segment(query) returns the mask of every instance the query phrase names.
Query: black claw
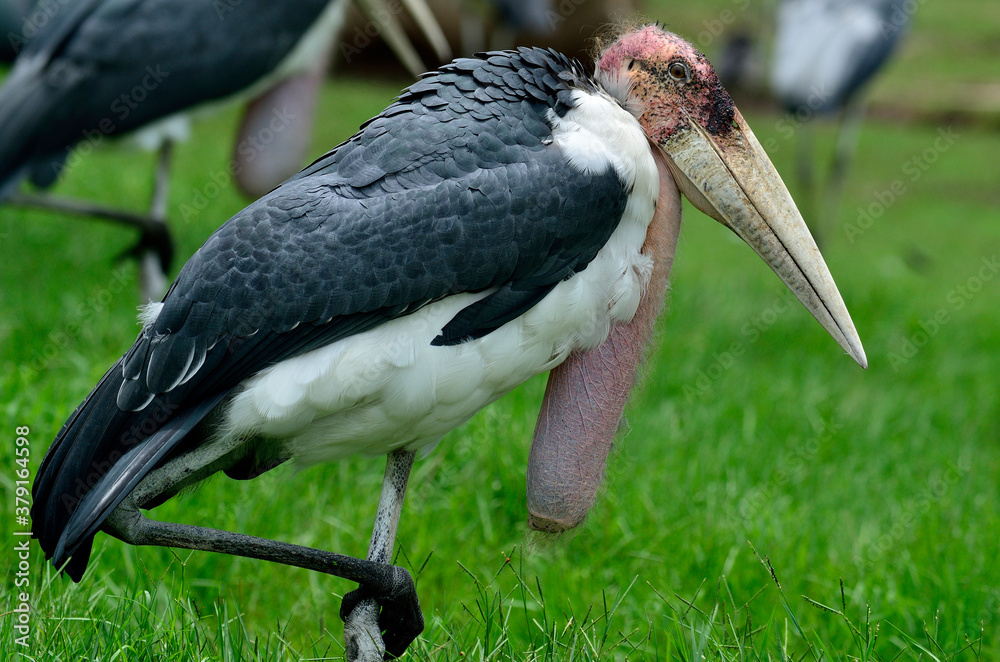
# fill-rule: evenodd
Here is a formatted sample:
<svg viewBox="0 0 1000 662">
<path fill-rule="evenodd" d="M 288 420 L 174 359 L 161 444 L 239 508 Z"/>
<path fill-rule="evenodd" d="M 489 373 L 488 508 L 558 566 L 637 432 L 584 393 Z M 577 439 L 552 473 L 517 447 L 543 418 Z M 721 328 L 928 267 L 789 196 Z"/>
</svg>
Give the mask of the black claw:
<svg viewBox="0 0 1000 662">
<path fill-rule="evenodd" d="M 375 587 L 364 584 L 344 596 L 340 610 L 341 619 L 345 621 L 361 601 L 371 598 L 375 600 L 380 606 L 379 624 L 385 647 L 385 660 L 392 660 L 401 656 L 412 642 L 424 630 L 424 621 L 412 577 L 405 569 L 393 565 L 392 570 L 391 586 L 387 590 L 377 591 Z"/>
<path fill-rule="evenodd" d="M 346 594 L 343 598 L 339 613 L 341 620 L 346 622 L 348 617 L 361 602 L 369 598 L 374 598 L 373 594 L 363 585 L 357 589 Z"/>
</svg>

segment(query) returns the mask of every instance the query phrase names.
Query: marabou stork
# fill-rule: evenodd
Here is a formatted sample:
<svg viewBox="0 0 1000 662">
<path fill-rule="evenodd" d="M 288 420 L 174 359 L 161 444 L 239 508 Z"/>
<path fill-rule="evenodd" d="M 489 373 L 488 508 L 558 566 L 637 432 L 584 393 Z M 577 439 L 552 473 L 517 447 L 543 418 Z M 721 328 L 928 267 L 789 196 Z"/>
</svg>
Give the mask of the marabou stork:
<svg viewBox="0 0 1000 662">
<path fill-rule="evenodd" d="M 799 140 L 798 177 L 807 215 L 815 218 L 813 232 L 818 241 L 822 239 L 820 229 L 836 214 L 866 106 L 862 92 L 865 86 L 883 66 L 893 52 L 910 18 L 909 0 L 785 0 L 778 9 L 771 73 L 772 91 L 803 130 Z M 817 205 L 812 147 L 813 140 L 811 118 L 833 114 L 839 118 L 840 129 L 828 180 L 823 189 L 824 203 Z"/>
<path fill-rule="evenodd" d="M 234 180 L 255 199 L 298 171 L 305 161 L 317 91 L 327 67 L 333 42 L 340 32 L 349 0 L 94 0 L 54 4 L 39 32 L 28 40 L 0 92 L 0 200 L 101 217 L 141 228 L 142 236 L 134 251 L 140 257 L 144 296 L 154 301 L 162 297 L 173 249 L 166 223 L 168 166 L 171 142 L 187 137 L 190 113 L 228 101 L 253 99 L 243 119 L 230 168 Z M 82 143 L 94 147 L 106 138 L 131 132 L 145 148 L 161 150 L 149 216 L 84 203 L 15 193 L 25 178 L 42 188 L 55 182 L 72 150 Z M 398 24 L 380 25 L 383 34 L 415 76 L 425 69 Z M 432 43 L 448 47 L 438 27 L 434 26 Z M 407 0 L 407 4 L 423 6 L 423 0 Z"/>
<path fill-rule="evenodd" d="M 358 582 L 361 588 L 345 597 L 341 613 L 347 617 L 364 597 L 379 603 L 387 653 L 399 656 L 423 626 L 409 573 L 389 564 L 399 510 L 414 452 L 429 450 L 448 432 L 531 376 L 552 370 L 529 460 L 528 499 L 532 527 L 556 532 L 578 525 L 591 505 L 627 397 L 664 294 L 681 216 L 680 193 L 742 238 L 763 258 L 848 354 L 866 367 L 862 344 L 827 267 L 783 183 L 704 56 L 683 40 L 653 24 L 624 34 L 601 53 L 595 72 L 551 50 L 524 48 L 453 61 L 410 87 L 355 135 L 220 227 L 185 265 L 163 300 L 145 309 L 141 334 L 63 426 L 39 469 L 33 489 L 33 533 L 52 562 L 79 581 L 100 529 L 129 543 L 216 551 L 312 569 Z M 369 560 L 202 527 L 154 521 L 142 513 L 217 471 L 246 480 L 292 458 L 303 464 L 330 461 L 357 453 L 390 456 Z"/>
</svg>

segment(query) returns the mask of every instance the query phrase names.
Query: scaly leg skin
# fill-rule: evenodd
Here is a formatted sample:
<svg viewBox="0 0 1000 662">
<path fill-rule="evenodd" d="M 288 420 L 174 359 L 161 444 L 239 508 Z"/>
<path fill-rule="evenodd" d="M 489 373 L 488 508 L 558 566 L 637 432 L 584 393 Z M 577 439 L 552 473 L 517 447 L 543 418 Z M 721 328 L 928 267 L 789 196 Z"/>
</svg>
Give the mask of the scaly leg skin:
<svg viewBox="0 0 1000 662">
<path fill-rule="evenodd" d="M 402 581 L 397 585 L 401 591 L 379 596 L 372 592 L 372 586 L 364 584 L 344 597 L 340 614 L 345 622 L 345 657 L 351 662 L 373 662 L 383 659 L 393 659 L 401 655 L 423 629 L 423 618 L 412 582 L 407 572 L 408 586 Z M 398 450 L 389 454 L 377 513 L 368 555 L 368 561 L 382 564 L 405 573 L 402 569 L 389 565 L 408 479 L 414 458 L 414 452 Z"/>
<path fill-rule="evenodd" d="M 121 504 L 107 520 L 105 530 L 125 542 L 135 545 L 155 545 L 216 552 L 275 562 L 325 573 L 359 583 L 363 587 L 361 597 L 373 599 L 382 613 L 379 621 L 386 629 L 387 652 L 399 656 L 423 629 L 423 621 L 412 577 L 405 569 L 385 563 L 374 562 L 301 546 L 210 528 L 149 520 L 132 504 L 127 501 Z M 356 591 L 345 597 L 342 615 L 358 602 Z"/>
<path fill-rule="evenodd" d="M 372 560 L 361 559 L 267 539 L 209 528 L 150 520 L 139 509 L 160 502 L 183 488 L 218 470 L 220 459 L 233 450 L 230 446 L 209 445 L 177 457 L 149 474 L 109 516 L 102 528 L 113 536 L 133 545 L 156 545 L 217 552 L 275 562 L 321 572 L 357 582 L 361 587 L 345 596 L 341 614 L 348 621 L 361 617 L 364 613 L 356 607 L 365 600 L 372 611 L 369 641 L 376 638 L 381 646 L 380 628 L 384 630 L 386 655 L 399 656 L 423 629 L 423 620 L 412 577 L 406 570 L 389 564 L 396 528 L 413 454 L 399 451 L 390 456 L 370 553 Z M 380 651 L 376 659 L 383 659 Z"/>
</svg>

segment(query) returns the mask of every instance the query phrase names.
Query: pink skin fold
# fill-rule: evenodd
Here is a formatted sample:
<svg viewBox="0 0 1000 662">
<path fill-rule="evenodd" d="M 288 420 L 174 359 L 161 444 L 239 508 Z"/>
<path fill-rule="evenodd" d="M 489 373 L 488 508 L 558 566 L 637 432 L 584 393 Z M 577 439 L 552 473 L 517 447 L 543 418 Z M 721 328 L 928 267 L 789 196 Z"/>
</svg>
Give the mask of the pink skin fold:
<svg viewBox="0 0 1000 662">
<path fill-rule="evenodd" d="M 327 70 L 327 57 L 321 57 L 310 70 L 283 80 L 248 103 L 241 122 L 233 155 L 235 165 L 234 174 L 238 187 L 245 196 L 255 199 L 265 194 L 297 172 L 305 165 L 319 91 Z"/>
<path fill-rule="evenodd" d="M 678 189 L 658 147 L 650 144 L 659 175 L 659 195 L 654 215 L 648 230 L 643 252 L 654 257 L 654 266 L 650 282 L 631 321 L 613 326 L 609 336 L 599 347 L 585 353 L 573 355 L 551 372 L 536 426 L 529 457 L 527 476 L 527 501 L 530 528 L 546 532 L 562 532 L 577 526 L 589 512 L 601 483 L 609 453 L 654 328 L 663 307 L 681 222 L 681 203 Z"/>
</svg>

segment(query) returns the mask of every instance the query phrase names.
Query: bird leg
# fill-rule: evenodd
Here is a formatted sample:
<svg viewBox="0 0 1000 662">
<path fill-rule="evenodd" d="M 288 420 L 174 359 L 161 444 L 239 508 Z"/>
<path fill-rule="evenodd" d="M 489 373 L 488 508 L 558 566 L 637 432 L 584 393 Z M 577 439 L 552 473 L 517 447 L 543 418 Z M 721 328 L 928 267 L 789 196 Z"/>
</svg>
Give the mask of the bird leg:
<svg viewBox="0 0 1000 662">
<path fill-rule="evenodd" d="M 157 222 L 150 217 L 122 210 L 103 207 L 86 201 L 70 199 L 46 194 L 31 194 L 18 192 L 11 195 L 7 202 L 13 206 L 29 207 L 84 216 L 90 216 L 99 217 L 109 221 L 138 228 L 144 233 L 154 233 L 159 229 Z"/>
<path fill-rule="evenodd" d="M 150 217 L 165 224 L 167 218 L 169 183 L 169 169 L 173 145 L 172 140 L 166 139 L 162 143 L 158 153 L 153 192 L 150 209 Z"/>
<path fill-rule="evenodd" d="M 129 544 L 165 546 L 216 552 L 279 563 L 321 572 L 356 582 L 360 585 L 359 589 L 346 595 L 340 612 L 345 621 L 372 618 L 375 624 L 361 631 L 367 639 L 381 642 L 380 629 L 385 630 L 383 649 L 391 656 L 401 655 L 423 628 L 423 620 L 412 577 L 405 569 L 389 564 L 403 496 L 413 458 L 413 452 L 397 451 L 390 456 L 368 559 L 359 559 L 325 551 L 217 529 L 151 520 L 141 513 L 140 508 L 159 503 L 185 487 L 220 469 L 238 442 L 208 444 L 175 458 L 149 474 L 110 515 L 103 526 L 105 531 Z M 375 605 L 370 616 L 358 608 L 359 604 Z M 354 639 L 364 646 L 360 636 Z"/>
<path fill-rule="evenodd" d="M 39 194 L 15 193 L 8 199 L 9 204 L 83 216 L 93 217 L 139 229 L 141 233 L 139 241 L 122 255 L 134 256 L 140 261 L 140 284 L 144 300 L 160 300 L 166 288 L 166 273 L 173 259 L 174 247 L 166 221 L 168 168 L 172 144 L 166 140 L 159 152 L 150 215 L 144 215 L 94 204 L 90 202 Z"/>
<path fill-rule="evenodd" d="M 866 113 L 867 103 L 860 95 L 847 103 L 842 112 L 840 122 L 840 126 L 828 180 L 824 195 L 823 221 L 825 226 L 835 222 L 847 180 L 848 169 L 857 147 L 861 126 Z"/>
<path fill-rule="evenodd" d="M 149 301 L 159 301 L 166 291 L 168 283 L 166 273 L 169 268 L 173 250 L 166 222 L 168 207 L 169 177 L 169 168 L 173 143 L 167 138 L 161 145 L 158 155 L 153 192 L 150 209 L 150 217 L 162 231 L 162 236 L 152 236 L 148 233 L 144 233 L 135 249 L 140 266 L 139 279 L 143 299 Z M 162 246 L 157 246 L 157 242 L 162 243 L 165 239 L 168 244 L 169 254 L 165 257 Z"/>
<path fill-rule="evenodd" d="M 814 148 L 815 140 L 815 128 L 813 124 L 816 118 L 807 118 L 800 127 L 797 148 L 797 164 L 796 173 L 799 191 L 796 198 L 803 217 L 807 222 L 812 235 L 818 246 L 822 238 L 821 225 L 818 210 L 815 180 Z"/>
<path fill-rule="evenodd" d="M 343 598 L 341 613 L 345 621 L 345 657 L 350 662 L 371 662 L 398 657 L 423 629 L 423 620 L 415 594 L 413 594 L 412 611 L 387 610 L 383 602 L 380 615 L 379 606 L 369 585 L 363 585 Z M 403 500 L 414 457 L 413 452 L 400 449 L 389 454 L 375 523 L 368 553 L 368 561 L 386 565 L 390 563 Z M 384 629 L 385 633 L 384 642 L 381 633 Z"/>
<path fill-rule="evenodd" d="M 144 516 L 134 504 L 126 500 L 108 517 L 104 529 L 119 539 L 133 545 L 153 545 L 215 552 L 274 562 L 325 573 L 359 583 L 382 607 L 382 619 L 393 624 L 409 625 L 405 618 L 419 611 L 413 580 L 406 570 L 399 567 L 292 544 L 211 528 L 152 520 Z M 409 644 L 422 629 L 422 616 L 419 629 L 412 636 L 407 636 L 414 628 L 401 632 L 392 632 L 394 640 Z"/>
</svg>

